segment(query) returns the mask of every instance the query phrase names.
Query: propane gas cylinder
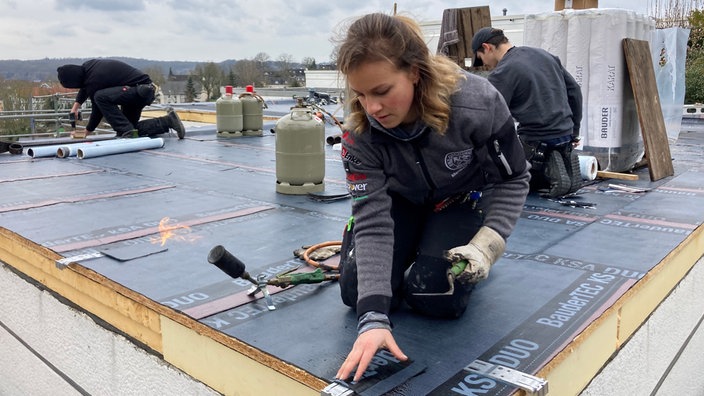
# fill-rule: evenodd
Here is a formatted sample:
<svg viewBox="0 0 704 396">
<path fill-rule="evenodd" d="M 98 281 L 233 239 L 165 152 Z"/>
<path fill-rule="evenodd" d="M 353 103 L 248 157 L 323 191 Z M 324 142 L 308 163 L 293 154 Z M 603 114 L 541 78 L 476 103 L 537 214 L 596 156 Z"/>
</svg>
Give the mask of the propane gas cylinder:
<svg viewBox="0 0 704 396">
<path fill-rule="evenodd" d="M 225 87 L 225 94 L 216 101 L 216 127 L 219 134 L 226 133 L 234 134 L 242 132 L 243 127 L 243 116 L 242 103 L 237 97 L 233 97 L 233 87 L 229 85 Z"/>
<path fill-rule="evenodd" d="M 276 192 L 286 194 L 305 194 L 313 192 L 319 192 L 324 190 L 325 163 L 324 141 L 325 127 L 323 121 L 314 115 L 311 108 L 304 105 L 300 98 L 297 105 L 291 108 L 290 113 L 280 118 L 275 125 L 276 165 Z"/>
<path fill-rule="evenodd" d="M 252 85 L 247 85 L 244 93 L 240 94 L 239 98 L 242 102 L 243 124 L 243 134 L 250 136 L 263 136 L 263 104 L 259 96 L 255 94 L 254 90 Z"/>
</svg>

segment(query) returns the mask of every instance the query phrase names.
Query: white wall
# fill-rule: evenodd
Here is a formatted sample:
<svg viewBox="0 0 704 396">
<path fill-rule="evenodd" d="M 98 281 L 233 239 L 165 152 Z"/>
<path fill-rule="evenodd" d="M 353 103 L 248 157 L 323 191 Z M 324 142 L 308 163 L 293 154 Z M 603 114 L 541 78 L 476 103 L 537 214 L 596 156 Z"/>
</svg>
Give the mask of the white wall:
<svg viewBox="0 0 704 396">
<path fill-rule="evenodd" d="M 89 316 L 62 303 L 51 294 L 22 279 L 0 261 L 0 396 L 43 395 L 79 395 L 84 392 L 95 395 L 218 395 L 218 393 L 137 346 L 124 337 L 104 328 L 92 320 Z"/>
<path fill-rule="evenodd" d="M 700 323 L 704 317 L 704 258 L 700 258 L 697 264 L 660 305 L 642 326 L 592 381 L 583 392 L 582 396 L 622 395 L 627 396 L 649 395 L 657 389 L 656 395 L 704 395 L 704 323 Z"/>
</svg>

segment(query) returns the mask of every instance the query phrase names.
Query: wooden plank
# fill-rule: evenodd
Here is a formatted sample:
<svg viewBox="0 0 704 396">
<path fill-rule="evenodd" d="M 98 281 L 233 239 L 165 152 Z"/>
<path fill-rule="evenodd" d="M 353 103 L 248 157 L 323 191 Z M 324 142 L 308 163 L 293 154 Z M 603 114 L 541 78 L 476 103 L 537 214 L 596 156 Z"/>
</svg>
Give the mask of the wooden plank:
<svg viewBox="0 0 704 396">
<path fill-rule="evenodd" d="M 598 8 L 598 0 L 572 0 L 569 9 L 579 9 Z M 555 0 L 555 11 L 560 11 L 566 9 L 566 0 Z"/>
<path fill-rule="evenodd" d="M 456 11 L 456 25 L 460 42 L 447 47 L 448 52 L 447 56 L 459 65 L 460 67 L 465 68 L 465 58 L 469 58 L 473 57 L 471 43 L 473 35 L 481 28 L 491 26 L 491 21 L 490 10 L 488 6 L 483 6 L 479 7 L 470 7 L 455 9 L 446 9 L 443 13 L 443 20 L 449 17 L 450 10 Z"/>
<path fill-rule="evenodd" d="M 597 171 L 597 177 L 606 178 L 618 179 L 625 180 L 639 180 L 639 179 L 638 175 L 632 174 L 621 173 L 606 171 Z"/>
<path fill-rule="evenodd" d="M 491 21 L 490 10 L 489 6 L 482 6 L 480 7 L 474 7 L 470 8 L 472 30 L 468 32 L 466 37 L 467 43 L 467 48 L 466 57 L 473 58 L 474 54 L 472 50 L 471 41 L 475 33 L 482 28 L 491 26 Z"/>
<path fill-rule="evenodd" d="M 625 38 L 623 43 L 625 58 L 636 104 L 637 111 L 643 137 L 645 150 L 645 156 L 648 160 L 650 177 L 654 181 L 674 175 L 672 159 L 654 73 L 648 41 Z"/>
</svg>

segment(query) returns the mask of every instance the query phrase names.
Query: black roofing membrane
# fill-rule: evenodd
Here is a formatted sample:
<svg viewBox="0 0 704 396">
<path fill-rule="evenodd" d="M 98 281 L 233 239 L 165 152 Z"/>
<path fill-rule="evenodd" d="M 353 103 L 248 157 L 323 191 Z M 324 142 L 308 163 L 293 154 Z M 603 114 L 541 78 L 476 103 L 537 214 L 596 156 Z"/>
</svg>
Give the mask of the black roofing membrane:
<svg viewBox="0 0 704 396">
<path fill-rule="evenodd" d="M 0 225 L 68 257 L 99 252 L 103 256 L 78 262 L 153 300 L 187 313 L 233 295 L 245 296 L 251 283 L 231 278 L 206 261 L 210 249 L 220 244 L 244 262 L 249 274 L 272 274 L 306 264 L 294 257 L 293 250 L 316 243 L 339 240 L 350 212 L 350 199 L 322 203 L 304 195 L 276 194 L 274 122 L 268 121 L 262 137 L 217 138 L 214 128 L 189 126 L 186 139 L 167 137 L 164 148 L 79 160 L 0 154 Z M 701 151 L 704 135 L 699 124 L 684 124 L 680 139 L 672 147 L 676 175 L 651 183 L 647 168 L 637 169 L 640 181 L 604 180 L 585 186 L 575 200 L 596 204 L 593 209 L 566 206 L 531 193 L 502 258 L 494 265 L 489 278 L 474 289 L 469 309 L 457 320 L 441 320 L 419 316 L 405 306 L 391 315 L 396 341 L 412 361 L 401 365 L 389 353 L 380 352 L 364 380 L 352 386 L 361 394 L 443 395 L 482 390 L 482 394 L 507 395 L 516 389 L 462 370 L 477 358 L 533 374 L 700 225 L 704 216 L 704 169 Z M 270 311 L 262 298 L 245 298 L 246 302 L 198 319 L 202 322 L 330 382 L 356 339 L 356 314 L 341 302 L 337 283 L 328 283 L 295 286 L 272 294 L 277 309 Z M 344 174 L 338 152 L 326 144 L 326 192 L 344 192 Z M 548 318 L 575 298 L 583 302 L 564 322 Z M 164 221 L 178 228 L 178 238 L 161 241 L 157 226 Z M 629 193 L 609 188 L 614 183 L 650 189 L 644 193 Z M 340 133 L 337 127 L 327 125 L 326 136 Z M 285 112 L 279 104 L 268 111 Z"/>
</svg>

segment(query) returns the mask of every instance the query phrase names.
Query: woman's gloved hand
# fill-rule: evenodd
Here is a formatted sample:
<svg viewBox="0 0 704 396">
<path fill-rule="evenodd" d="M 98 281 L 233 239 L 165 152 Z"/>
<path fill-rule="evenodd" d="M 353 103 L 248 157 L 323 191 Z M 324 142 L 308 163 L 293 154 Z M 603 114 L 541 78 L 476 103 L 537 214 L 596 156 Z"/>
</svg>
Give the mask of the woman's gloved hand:
<svg viewBox="0 0 704 396">
<path fill-rule="evenodd" d="M 492 229 L 483 225 L 467 245 L 459 246 L 451 249 L 445 252 L 445 258 L 450 262 L 455 263 L 462 260 L 466 260 L 467 264 L 464 270 L 457 276 L 457 280 L 463 284 L 467 284 L 476 283 L 487 278 L 490 268 L 501 256 L 505 249 L 505 241 L 502 236 Z"/>
</svg>

